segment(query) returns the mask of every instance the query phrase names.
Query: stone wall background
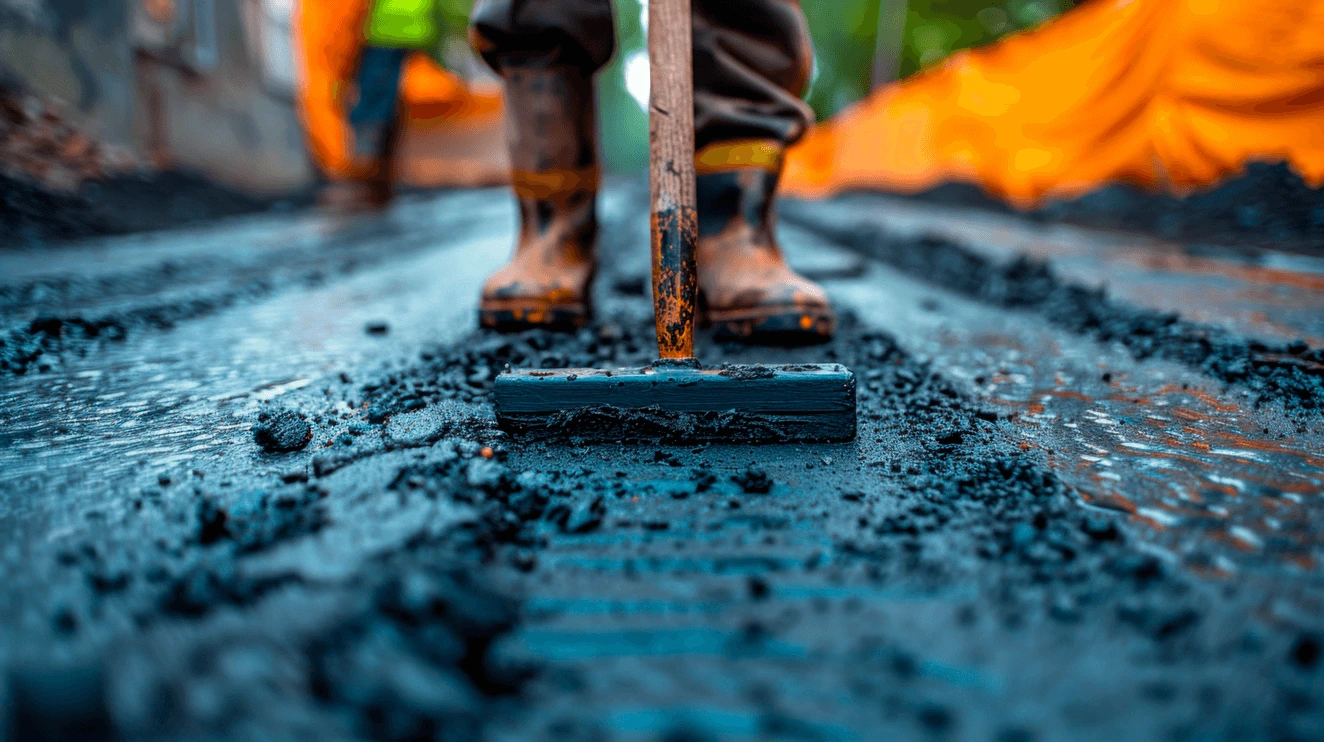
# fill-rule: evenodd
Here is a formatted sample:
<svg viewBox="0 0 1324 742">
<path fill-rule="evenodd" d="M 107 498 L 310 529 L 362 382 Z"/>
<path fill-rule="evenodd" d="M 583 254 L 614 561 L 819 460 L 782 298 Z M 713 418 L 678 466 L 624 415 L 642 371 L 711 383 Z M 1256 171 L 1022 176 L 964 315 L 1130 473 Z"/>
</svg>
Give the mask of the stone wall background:
<svg viewBox="0 0 1324 742">
<path fill-rule="evenodd" d="M 190 172 L 254 193 L 278 194 L 306 188 L 315 180 L 292 101 L 293 74 L 288 25 L 293 0 L 151 0 L 157 17 L 148 13 L 143 0 L 0 0 L 0 82 L 57 102 L 68 120 L 106 144 L 126 145 L 157 168 Z"/>
</svg>

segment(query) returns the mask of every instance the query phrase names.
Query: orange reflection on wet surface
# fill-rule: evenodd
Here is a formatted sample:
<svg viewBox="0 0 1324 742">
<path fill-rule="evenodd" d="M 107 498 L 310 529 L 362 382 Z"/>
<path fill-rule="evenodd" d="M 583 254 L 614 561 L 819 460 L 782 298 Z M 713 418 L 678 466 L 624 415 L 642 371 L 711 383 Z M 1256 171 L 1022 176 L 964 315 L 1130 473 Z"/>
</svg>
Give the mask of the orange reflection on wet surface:
<svg viewBox="0 0 1324 742">
<path fill-rule="evenodd" d="M 1246 263 L 1200 257 L 1174 252 L 1156 252 L 1152 250 L 1124 250 L 1115 256 L 1151 270 L 1198 275 L 1216 275 L 1251 283 L 1290 287 L 1316 291 L 1324 290 L 1324 274 L 1265 267 Z"/>
<path fill-rule="evenodd" d="M 1316 550 L 1320 548 L 1318 512 L 1324 492 L 1324 463 L 1310 435 L 1301 435 L 1279 415 L 1266 415 L 1200 389 L 1169 385 L 1147 394 L 1114 380 L 1095 398 L 1059 375 L 1056 387 L 1016 392 L 1012 386 L 999 387 L 989 401 L 1017 409 L 1016 423 L 1032 446 L 1048 452 L 1050 465 L 1089 505 L 1126 513 L 1156 544 L 1196 571 L 1218 576 L 1266 566 L 1311 571 L 1317 567 Z"/>
</svg>

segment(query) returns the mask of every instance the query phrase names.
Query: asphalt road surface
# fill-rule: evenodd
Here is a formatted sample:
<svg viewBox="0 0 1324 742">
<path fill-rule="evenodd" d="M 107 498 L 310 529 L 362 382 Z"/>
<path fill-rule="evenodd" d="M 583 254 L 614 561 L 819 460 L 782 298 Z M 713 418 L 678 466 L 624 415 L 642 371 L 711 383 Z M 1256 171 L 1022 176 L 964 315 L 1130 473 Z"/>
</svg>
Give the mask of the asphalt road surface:
<svg viewBox="0 0 1324 742">
<path fill-rule="evenodd" d="M 784 205 L 781 233 L 791 263 L 826 286 L 842 316 L 840 336 L 825 346 L 766 349 L 699 341 L 707 363 L 837 361 L 859 377 L 859 439 L 851 444 L 782 446 L 534 443 L 510 439 L 494 427 L 490 380 L 505 367 L 640 366 L 653 357 L 644 192 L 618 182 L 602 197 L 604 264 L 595 323 L 579 333 L 499 335 L 474 329 L 475 295 L 513 243 L 514 206 L 503 190 L 411 195 L 380 216 L 272 215 L 227 220 L 183 230 L 0 253 L 0 739 L 119 739 L 774 740 L 1324 739 L 1324 259 L 1296 252 L 1171 242 L 871 196 Z"/>
</svg>

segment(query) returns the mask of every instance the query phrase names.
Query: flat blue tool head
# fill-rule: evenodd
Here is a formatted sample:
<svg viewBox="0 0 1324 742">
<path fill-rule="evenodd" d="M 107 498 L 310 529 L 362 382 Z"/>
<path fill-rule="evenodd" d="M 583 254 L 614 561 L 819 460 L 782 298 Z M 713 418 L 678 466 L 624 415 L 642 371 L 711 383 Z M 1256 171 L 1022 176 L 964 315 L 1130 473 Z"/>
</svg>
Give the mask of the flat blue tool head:
<svg viewBox="0 0 1324 742">
<path fill-rule="evenodd" d="M 634 440 L 703 441 L 747 443 L 852 440 L 856 432 L 856 387 L 853 373 L 840 364 L 742 365 L 703 370 L 696 363 L 660 362 L 648 367 L 609 370 L 595 369 L 526 370 L 503 373 L 495 381 L 495 405 L 499 426 L 517 436 L 629 442 Z"/>
</svg>

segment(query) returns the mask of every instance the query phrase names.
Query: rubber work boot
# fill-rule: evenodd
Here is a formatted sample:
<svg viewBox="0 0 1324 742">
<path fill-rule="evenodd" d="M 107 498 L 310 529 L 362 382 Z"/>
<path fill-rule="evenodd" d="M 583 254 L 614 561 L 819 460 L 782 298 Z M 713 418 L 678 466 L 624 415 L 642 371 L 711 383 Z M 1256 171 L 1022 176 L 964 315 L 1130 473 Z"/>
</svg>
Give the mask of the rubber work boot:
<svg viewBox="0 0 1324 742">
<path fill-rule="evenodd" d="M 716 336 L 772 344 L 800 344 L 829 341 L 835 331 L 836 319 L 824 290 L 819 285 L 795 273 L 786 263 L 775 238 L 774 196 L 780 169 L 750 168 L 704 173 L 700 152 L 700 174 L 697 181 L 699 236 L 696 256 L 701 317 L 704 324 L 714 326 Z"/>
<path fill-rule="evenodd" d="M 388 180 L 378 177 L 335 181 L 325 186 L 318 194 L 319 205 L 338 213 L 355 213 L 379 211 L 386 208 L 390 203 L 392 196 L 392 187 Z"/>
<path fill-rule="evenodd" d="M 352 173 L 347 177 L 333 181 L 323 188 L 319 194 L 319 204 L 336 212 L 351 214 L 384 210 L 390 204 L 394 191 L 391 173 L 397 139 L 395 125 L 367 124 L 354 127 L 354 147 L 352 153 Z"/>
<path fill-rule="evenodd" d="M 530 328 L 571 329 L 585 325 L 591 314 L 590 285 L 596 270 L 597 215 L 596 196 L 599 179 L 595 146 L 595 106 L 591 79 L 580 70 L 567 66 L 505 67 L 501 72 L 506 81 L 513 188 L 518 199 L 521 227 L 512 260 L 489 278 L 483 289 L 480 304 L 480 325 L 511 332 Z"/>
</svg>

